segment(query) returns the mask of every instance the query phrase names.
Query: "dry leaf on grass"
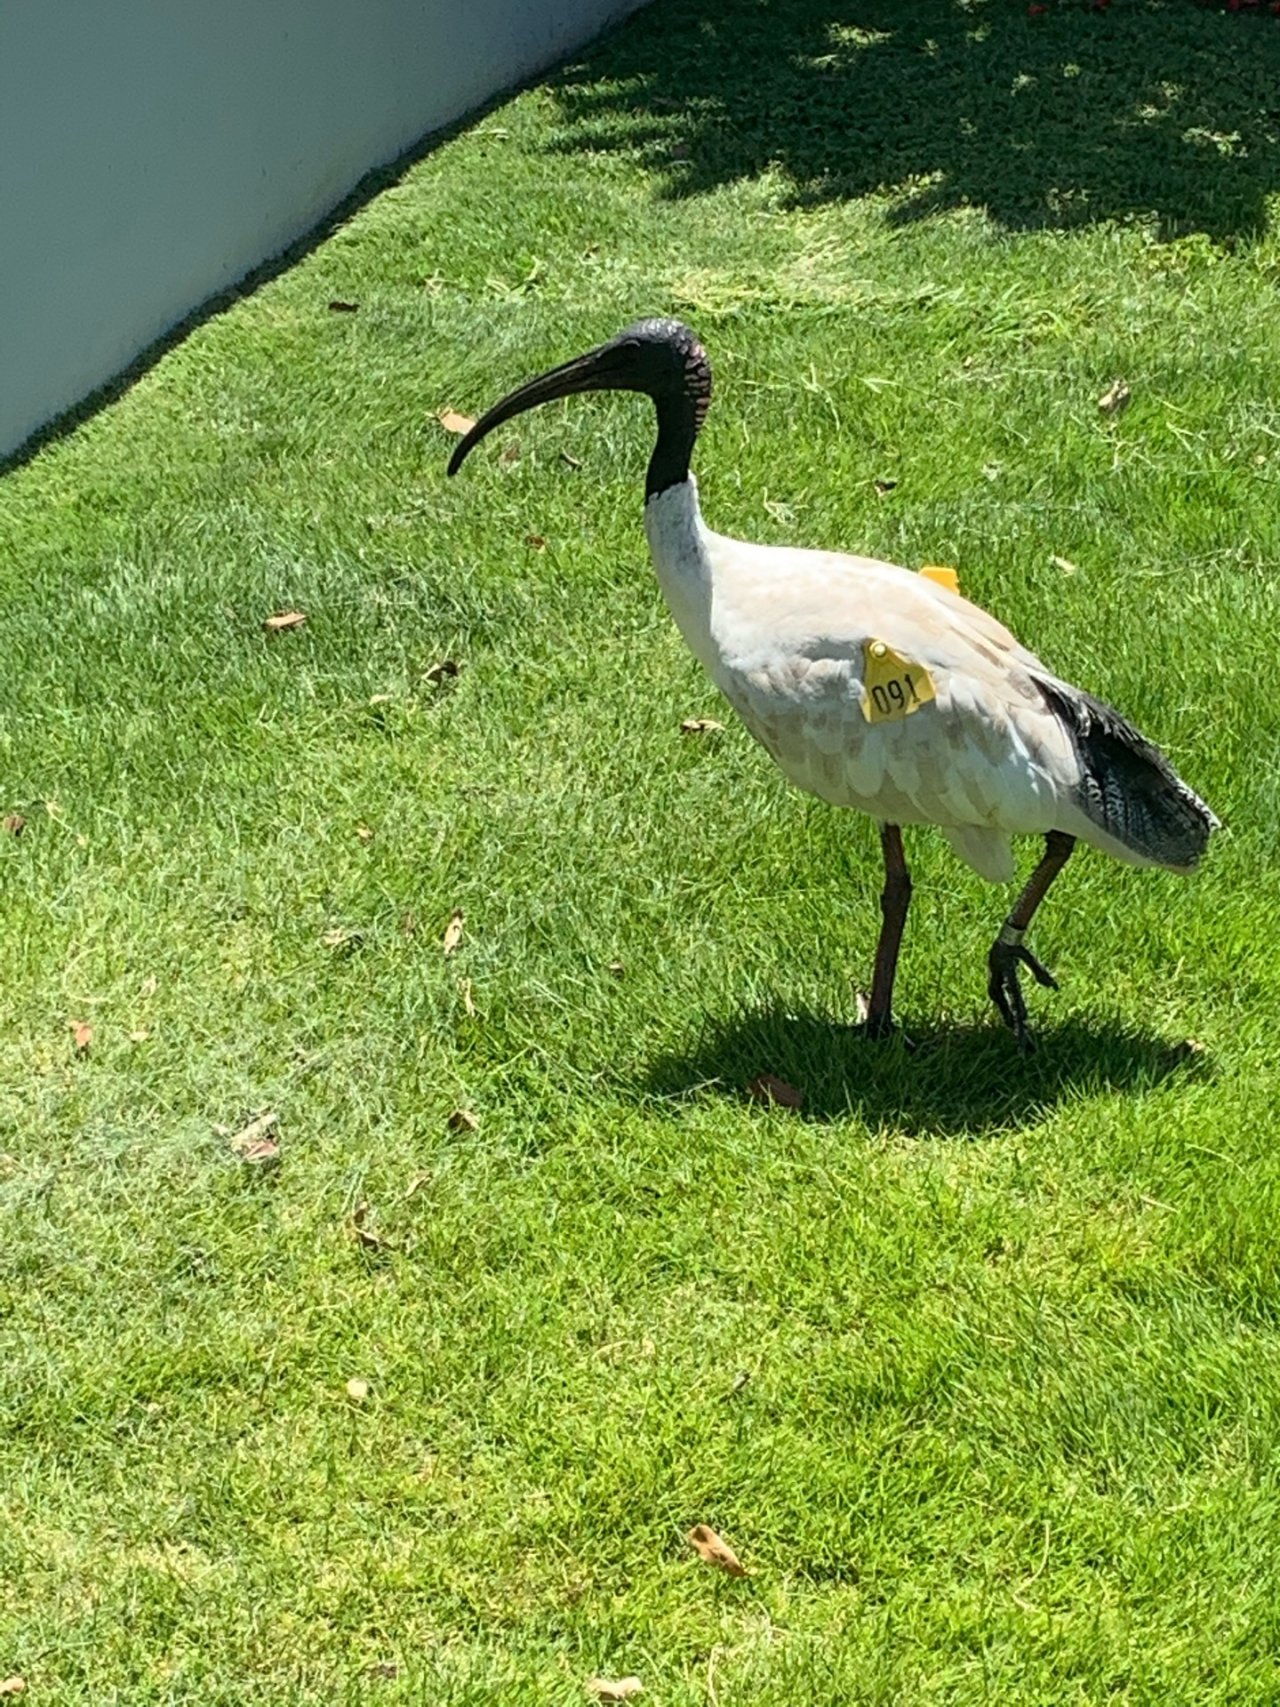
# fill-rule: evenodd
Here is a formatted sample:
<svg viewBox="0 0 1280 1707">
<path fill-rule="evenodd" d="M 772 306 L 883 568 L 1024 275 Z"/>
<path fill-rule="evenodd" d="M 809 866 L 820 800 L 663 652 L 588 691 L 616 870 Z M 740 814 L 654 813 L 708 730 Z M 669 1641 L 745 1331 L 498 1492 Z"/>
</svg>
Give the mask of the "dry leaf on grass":
<svg viewBox="0 0 1280 1707">
<path fill-rule="evenodd" d="M 431 684 L 437 684 L 448 678 L 456 678 L 461 672 L 463 666 L 460 661 L 450 658 L 446 658 L 435 663 L 428 667 L 424 673 L 424 681 Z"/>
<path fill-rule="evenodd" d="M 547 543 L 545 537 L 532 533 L 525 536 L 524 542 L 527 546 L 536 551 L 541 551 L 545 549 Z"/>
<path fill-rule="evenodd" d="M 595 1677 L 588 1680 L 585 1685 L 586 1691 L 601 1703 L 623 1703 L 641 1694 L 644 1687 L 640 1679 L 634 1675 L 619 1679 L 608 1679 L 601 1677 Z"/>
<path fill-rule="evenodd" d="M 331 929 L 323 934 L 321 941 L 324 946 L 333 950 L 351 950 L 357 948 L 363 939 L 363 934 L 358 928 L 347 926 L 339 926 Z"/>
<path fill-rule="evenodd" d="M 372 1228 L 367 1225 L 369 1206 L 367 1202 L 357 1204 L 352 1214 L 350 1224 L 352 1233 L 362 1248 L 373 1251 L 381 1250 L 383 1245 L 382 1237 Z"/>
<path fill-rule="evenodd" d="M 716 732 L 723 730 L 724 726 L 721 722 L 710 718 L 687 718 L 681 724 L 681 731 L 687 734 L 700 734 Z"/>
<path fill-rule="evenodd" d="M 856 990 L 855 995 L 855 1005 L 856 1023 L 862 1025 L 866 1023 L 870 1012 L 868 997 L 860 990 Z"/>
<path fill-rule="evenodd" d="M 572 468 L 577 469 L 581 469 L 583 465 L 581 460 L 565 450 L 560 453 L 563 461 Z"/>
<path fill-rule="evenodd" d="M 77 1054 L 83 1055 L 88 1053 L 93 1039 L 93 1026 L 87 1022 L 80 1020 L 73 1020 L 69 1022 L 72 1033 L 74 1048 Z"/>
<path fill-rule="evenodd" d="M 305 613 L 297 610 L 292 610 L 270 615 L 264 619 L 263 626 L 267 633 L 277 633 L 296 629 L 305 624 L 307 618 Z"/>
<path fill-rule="evenodd" d="M 374 838 L 375 833 L 372 828 L 364 824 L 356 825 L 355 834 L 358 840 L 366 844 L 370 843 Z"/>
<path fill-rule="evenodd" d="M 1106 415 L 1117 416 L 1125 411 L 1131 400 L 1131 391 L 1124 379 L 1116 379 L 1104 394 L 1098 399 L 1098 407 Z"/>
<path fill-rule="evenodd" d="M 1057 554 L 1051 554 L 1049 559 L 1052 564 L 1066 574 L 1074 574 L 1078 572 L 1078 566 L 1069 560 Z"/>
<path fill-rule="evenodd" d="M 473 1132 L 478 1130 L 480 1123 L 475 1114 L 468 1110 L 460 1108 L 453 1111 L 447 1118 L 447 1127 L 456 1132 Z"/>
<path fill-rule="evenodd" d="M 358 1404 L 362 1403 L 367 1399 L 369 1392 L 369 1383 L 361 1378 L 353 1377 L 346 1382 L 345 1389 L 348 1396 L 352 1401 Z"/>
<path fill-rule="evenodd" d="M 879 496 L 885 496 L 895 490 L 898 483 L 896 479 L 876 479 L 873 483 L 876 491 Z"/>
<path fill-rule="evenodd" d="M 703 1561 L 737 1577 L 745 1577 L 748 1573 L 733 1551 L 714 1530 L 704 1524 L 698 1524 L 688 1532 L 687 1538 Z"/>
<path fill-rule="evenodd" d="M 26 826 L 26 819 L 21 813 L 12 813 L 5 816 L 3 820 L 3 830 L 8 834 L 17 837 L 22 834 Z"/>
<path fill-rule="evenodd" d="M 799 1109 L 803 1104 L 803 1092 L 796 1087 L 770 1073 L 763 1073 L 751 1081 L 747 1087 L 748 1095 L 754 1100 L 791 1109 Z"/>
<path fill-rule="evenodd" d="M 279 1143 L 269 1135 L 279 1122 L 278 1112 L 269 1110 L 261 1113 L 229 1139 L 229 1148 L 242 1159 L 248 1162 L 261 1163 L 277 1159 L 279 1154 Z"/>
<path fill-rule="evenodd" d="M 0 1697 L 9 1696 L 16 1696 L 24 1692 L 27 1686 L 23 1677 L 15 1674 L 0 1681 Z"/>
<path fill-rule="evenodd" d="M 451 914 L 442 938 L 442 951 L 447 956 L 452 955 L 458 947 L 463 934 L 464 914 L 462 909 L 456 907 Z"/>
<path fill-rule="evenodd" d="M 521 458 L 521 446 L 519 441 L 512 441 L 504 447 L 499 457 L 500 464 L 511 465 Z"/>
<path fill-rule="evenodd" d="M 352 301 L 340 299 L 333 299 L 328 304 L 329 311 L 337 313 L 354 313 L 358 311 L 359 304 Z"/>
<path fill-rule="evenodd" d="M 430 1172 L 420 1172 L 415 1174 L 403 1194 L 402 1200 L 406 1201 L 413 1197 L 418 1191 L 431 1182 L 432 1176 Z"/>
<path fill-rule="evenodd" d="M 474 1003 L 471 980 L 467 978 L 459 979 L 459 990 L 465 1014 L 470 1018 L 476 1018 L 477 1011 Z"/>
<path fill-rule="evenodd" d="M 448 432 L 463 435 L 469 432 L 476 424 L 474 419 L 449 409 L 438 411 L 437 418 L 442 427 Z"/>
</svg>

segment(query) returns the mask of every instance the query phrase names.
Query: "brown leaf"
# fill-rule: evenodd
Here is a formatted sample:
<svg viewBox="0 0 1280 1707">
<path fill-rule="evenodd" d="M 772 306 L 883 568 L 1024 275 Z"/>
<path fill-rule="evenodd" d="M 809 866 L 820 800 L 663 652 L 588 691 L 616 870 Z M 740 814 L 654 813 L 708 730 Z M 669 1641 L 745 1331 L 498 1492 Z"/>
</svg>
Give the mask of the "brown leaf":
<svg viewBox="0 0 1280 1707">
<path fill-rule="evenodd" d="M 687 734 L 701 734 L 722 731 L 725 726 L 718 721 L 710 718 L 687 718 L 681 724 L 681 731 Z"/>
<path fill-rule="evenodd" d="M 519 441 L 513 441 L 504 447 L 499 457 L 500 463 L 507 465 L 513 464 L 521 458 L 521 446 Z"/>
<path fill-rule="evenodd" d="M 358 311 L 359 304 L 355 302 L 341 299 L 333 299 L 328 304 L 329 311 L 340 313 L 354 313 Z"/>
<path fill-rule="evenodd" d="M 69 1022 L 72 1031 L 74 1048 L 77 1054 L 84 1055 L 88 1053 L 93 1039 L 93 1028 L 91 1024 L 82 1020 L 74 1020 Z"/>
<path fill-rule="evenodd" d="M 445 409 L 438 412 L 437 419 L 446 431 L 461 435 L 468 433 L 476 424 L 474 419 L 449 409 Z"/>
<path fill-rule="evenodd" d="M 476 1018 L 476 1010 L 473 997 L 471 980 L 467 978 L 459 979 L 459 989 L 465 1014 L 470 1018 Z"/>
<path fill-rule="evenodd" d="M 452 955 L 456 950 L 461 940 L 463 934 L 464 914 L 462 909 L 456 907 L 451 914 L 442 938 L 442 951 L 447 956 Z"/>
<path fill-rule="evenodd" d="M 640 1679 L 634 1675 L 619 1679 L 608 1679 L 601 1677 L 593 1677 L 586 1682 L 585 1687 L 587 1692 L 601 1702 L 608 1704 L 626 1702 L 642 1693 L 644 1687 Z"/>
<path fill-rule="evenodd" d="M 0 1697 L 9 1696 L 16 1696 L 24 1692 L 27 1688 L 24 1678 L 16 1674 L 0 1681 Z"/>
<path fill-rule="evenodd" d="M 1098 401 L 1098 407 L 1106 415 L 1117 416 L 1125 411 L 1131 400 L 1131 391 L 1126 382 L 1118 377 Z"/>
<path fill-rule="evenodd" d="M 390 1680 L 398 1677 L 400 1668 L 397 1663 L 389 1661 L 381 1661 L 366 1668 L 366 1675 L 372 1679 L 379 1680 Z"/>
<path fill-rule="evenodd" d="M 745 1577 L 748 1573 L 735 1554 L 715 1531 L 705 1524 L 697 1524 L 688 1533 L 686 1537 L 704 1561 L 736 1577 Z"/>
<path fill-rule="evenodd" d="M 352 1233 L 363 1248 L 375 1251 L 382 1249 L 383 1241 L 380 1235 L 366 1223 L 370 1207 L 366 1201 L 356 1205 L 350 1220 Z"/>
<path fill-rule="evenodd" d="M 242 1160 L 249 1164 L 260 1166 L 266 1166 L 278 1162 L 280 1155 L 280 1147 L 276 1140 L 269 1138 L 262 1138 L 246 1146 L 239 1152 Z"/>
<path fill-rule="evenodd" d="M 321 939 L 323 945 L 334 950 L 352 950 L 358 947 L 362 940 L 363 933 L 358 928 L 347 926 L 337 926 L 324 933 Z"/>
<path fill-rule="evenodd" d="M 12 813 L 5 816 L 3 820 L 3 828 L 6 833 L 16 837 L 22 834 L 26 826 L 26 819 L 21 813 Z"/>
<path fill-rule="evenodd" d="M 542 536 L 532 533 L 525 536 L 524 543 L 532 549 L 536 551 L 543 551 L 546 547 L 546 539 Z"/>
<path fill-rule="evenodd" d="M 417 927 L 417 917 L 415 912 L 408 910 L 400 917 L 399 928 L 402 934 L 408 936 L 415 934 Z"/>
<path fill-rule="evenodd" d="M 876 479 L 873 483 L 877 494 L 883 497 L 892 492 L 896 487 L 898 483 L 895 479 Z"/>
<path fill-rule="evenodd" d="M 418 1191 L 431 1182 L 432 1176 L 430 1172 L 418 1172 L 412 1179 L 403 1194 L 403 1200 L 406 1201 L 415 1195 Z"/>
<path fill-rule="evenodd" d="M 450 1129 L 456 1132 L 473 1132 L 479 1129 L 479 1120 L 471 1111 L 460 1108 L 455 1110 L 448 1116 L 447 1124 Z"/>
<path fill-rule="evenodd" d="M 424 681 L 435 685 L 447 678 L 456 678 L 461 672 L 463 665 L 460 661 L 450 658 L 446 658 L 435 663 L 428 667 L 424 673 Z"/>
<path fill-rule="evenodd" d="M 735 1396 L 739 1393 L 748 1385 L 752 1378 L 751 1371 L 745 1369 L 739 1371 L 735 1376 L 732 1383 L 725 1396 L 726 1398 Z"/>
<path fill-rule="evenodd" d="M 367 1381 L 357 1377 L 352 1377 L 345 1383 L 345 1389 L 348 1397 L 358 1404 L 362 1403 L 367 1399 L 369 1392 L 369 1385 Z"/>
<path fill-rule="evenodd" d="M 269 1135 L 280 1119 L 277 1111 L 268 1110 L 260 1114 L 229 1139 L 229 1148 L 245 1162 L 258 1165 L 274 1163 L 279 1159 L 280 1149 L 278 1141 Z"/>
<path fill-rule="evenodd" d="M 271 615 L 264 619 L 263 626 L 267 633 L 277 633 L 292 630 L 303 626 L 307 619 L 306 614 L 296 609 Z"/>
<path fill-rule="evenodd" d="M 757 1101 L 792 1109 L 798 1109 L 803 1106 L 803 1092 L 796 1087 L 770 1073 L 763 1073 L 751 1081 L 747 1087 L 748 1095 Z"/>
<path fill-rule="evenodd" d="M 372 828 L 363 824 L 356 826 L 355 833 L 357 838 L 363 843 L 368 844 L 374 839 L 375 832 Z"/>
</svg>

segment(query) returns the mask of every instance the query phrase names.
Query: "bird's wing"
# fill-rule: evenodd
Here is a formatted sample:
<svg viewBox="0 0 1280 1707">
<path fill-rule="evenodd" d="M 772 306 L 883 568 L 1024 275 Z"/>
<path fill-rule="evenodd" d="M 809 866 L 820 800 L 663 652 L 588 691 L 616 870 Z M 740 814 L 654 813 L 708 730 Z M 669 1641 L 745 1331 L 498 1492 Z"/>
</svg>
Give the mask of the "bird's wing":
<svg viewBox="0 0 1280 1707">
<path fill-rule="evenodd" d="M 716 603 L 712 618 L 720 684 L 751 729 L 799 786 L 890 820 L 1007 833 L 1055 828 L 1060 805 L 1080 782 L 1080 764 L 1073 742 L 1036 680 L 1049 673 L 998 620 L 952 591 L 909 571 L 870 559 L 810 551 L 780 553 L 734 543 L 715 573 Z M 925 673 L 914 678 L 928 702 L 910 714 L 877 718 L 865 698 L 870 649 L 877 646 Z"/>
</svg>

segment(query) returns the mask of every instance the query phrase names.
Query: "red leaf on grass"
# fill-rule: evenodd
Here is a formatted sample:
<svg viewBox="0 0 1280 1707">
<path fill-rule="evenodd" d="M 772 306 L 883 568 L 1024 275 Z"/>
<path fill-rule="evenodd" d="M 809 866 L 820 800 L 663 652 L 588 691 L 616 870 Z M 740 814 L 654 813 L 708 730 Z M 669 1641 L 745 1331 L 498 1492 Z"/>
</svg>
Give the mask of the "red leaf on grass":
<svg viewBox="0 0 1280 1707">
<path fill-rule="evenodd" d="M 754 1100 L 791 1109 L 798 1109 L 803 1106 L 803 1092 L 789 1083 L 770 1073 L 763 1073 L 751 1081 L 747 1087 L 748 1093 Z"/>
</svg>

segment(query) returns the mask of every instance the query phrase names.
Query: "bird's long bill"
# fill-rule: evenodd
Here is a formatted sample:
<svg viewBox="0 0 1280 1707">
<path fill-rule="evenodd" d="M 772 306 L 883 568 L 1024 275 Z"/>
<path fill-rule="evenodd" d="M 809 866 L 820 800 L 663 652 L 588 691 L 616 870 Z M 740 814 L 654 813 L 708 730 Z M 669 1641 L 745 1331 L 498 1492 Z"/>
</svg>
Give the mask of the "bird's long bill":
<svg viewBox="0 0 1280 1707">
<path fill-rule="evenodd" d="M 447 469 L 448 476 L 455 475 L 472 449 L 492 431 L 513 417 L 538 405 L 562 397 L 586 391 L 619 388 L 620 364 L 617 350 L 606 344 L 552 369 L 510 392 L 481 417 L 460 441 L 451 455 Z"/>
</svg>

